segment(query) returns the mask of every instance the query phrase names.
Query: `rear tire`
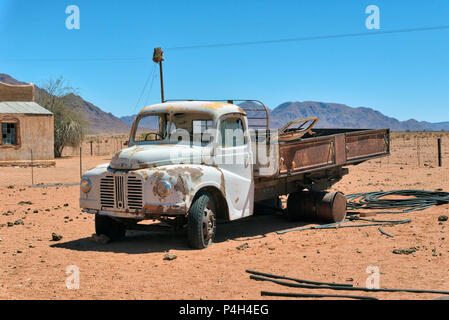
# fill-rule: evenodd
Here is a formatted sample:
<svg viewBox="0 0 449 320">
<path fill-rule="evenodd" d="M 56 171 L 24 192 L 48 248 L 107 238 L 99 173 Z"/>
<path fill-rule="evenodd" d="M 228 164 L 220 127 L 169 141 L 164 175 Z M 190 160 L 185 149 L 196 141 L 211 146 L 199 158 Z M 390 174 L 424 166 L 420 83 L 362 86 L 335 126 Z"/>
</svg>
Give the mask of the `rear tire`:
<svg viewBox="0 0 449 320">
<path fill-rule="evenodd" d="M 126 230 L 124 224 L 110 217 L 102 215 L 96 214 L 95 217 L 95 230 L 97 235 L 103 234 L 107 236 L 110 240 L 114 241 L 121 240 L 125 238 Z"/>
<path fill-rule="evenodd" d="M 303 213 L 302 215 L 304 209 L 301 204 L 302 204 L 301 200 L 300 202 L 301 192 L 296 192 L 294 193 L 290 193 L 287 200 L 287 219 L 290 221 L 300 221 L 303 215 Z"/>
<path fill-rule="evenodd" d="M 213 242 L 216 231 L 216 221 L 215 206 L 212 195 L 207 192 L 200 192 L 193 202 L 189 212 L 187 224 L 187 236 L 189 244 L 192 248 L 199 249 L 203 249 L 209 246 Z"/>
</svg>

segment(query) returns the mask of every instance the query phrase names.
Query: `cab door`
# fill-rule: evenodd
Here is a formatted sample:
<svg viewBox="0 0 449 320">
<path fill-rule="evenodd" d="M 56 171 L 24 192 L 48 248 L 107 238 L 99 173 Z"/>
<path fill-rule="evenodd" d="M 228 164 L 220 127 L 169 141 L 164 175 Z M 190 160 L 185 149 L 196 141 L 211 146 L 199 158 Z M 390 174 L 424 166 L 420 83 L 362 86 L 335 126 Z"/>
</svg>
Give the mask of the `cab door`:
<svg viewBox="0 0 449 320">
<path fill-rule="evenodd" d="M 218 122 L 218 136 L 215 157 L 216 164 L 222 174 L 222 185 L 224 182 L 224 189 L 229 208 L 230 218 L 232 220 L 251 215 L 253 214 L 254 196 L 253 165 L 253 157 L 250 142 L 246 117 L 240 114 L 228 114 L 220 118 Z"/>
</svg>

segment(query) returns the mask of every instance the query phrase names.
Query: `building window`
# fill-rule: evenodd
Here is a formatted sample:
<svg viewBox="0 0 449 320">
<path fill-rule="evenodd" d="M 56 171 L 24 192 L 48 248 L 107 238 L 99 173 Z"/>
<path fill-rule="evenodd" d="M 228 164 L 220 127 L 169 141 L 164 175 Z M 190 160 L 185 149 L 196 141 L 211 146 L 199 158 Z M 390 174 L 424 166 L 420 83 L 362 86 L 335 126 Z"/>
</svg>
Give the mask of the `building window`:
<svg viewBox="0 0 449 320">
<path fill-rule="evenodd" d="M 16 145 L 17 143 L 17 124 L 15 123 L 2 123 L 2 145 Z"/>
</svg>

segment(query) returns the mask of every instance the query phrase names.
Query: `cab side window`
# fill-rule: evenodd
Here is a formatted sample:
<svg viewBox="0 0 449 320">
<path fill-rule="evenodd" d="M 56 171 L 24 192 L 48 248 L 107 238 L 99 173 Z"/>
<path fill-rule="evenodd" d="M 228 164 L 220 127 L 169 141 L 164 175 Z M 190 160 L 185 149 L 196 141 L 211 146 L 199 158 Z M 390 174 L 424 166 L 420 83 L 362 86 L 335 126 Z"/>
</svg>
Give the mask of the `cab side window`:
<svg viewBox="0 0 449 320">
<path fill-rule="evenodd" d="M 221 121 L 220 130 L 220 145 L 223 147 L 236 147 L 246 145 L 246 138 L 244 135 L 244 127 L 242 119 L 237 117 L 233 117 L 231 118 L 227 118 Z"/>
</svg>

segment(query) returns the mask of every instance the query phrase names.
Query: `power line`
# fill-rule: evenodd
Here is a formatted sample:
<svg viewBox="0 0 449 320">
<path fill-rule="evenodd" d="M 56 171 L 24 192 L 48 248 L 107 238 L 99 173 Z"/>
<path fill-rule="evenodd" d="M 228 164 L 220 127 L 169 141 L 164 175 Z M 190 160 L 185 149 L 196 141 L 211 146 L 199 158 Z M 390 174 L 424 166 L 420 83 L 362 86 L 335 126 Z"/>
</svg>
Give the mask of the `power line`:
<svg viewBox="0 0 449 320">
<path fill-rule="evenodd" d="M 142 99 L 144 93 L 149 81 L 152 77 L 154 73 L 156 68 L 156 64 L 154 64 L 152 70 L 149 74 L 145 82 L 139 97 L 133 110 L 133 114 L 134 114 L 139 104 L 141 99 Z"/>
<path fill-rule="evenodd" d="M 148 105 L 149 98 L 151 93 L 154 82 L 154 81 L 157 77 L 157 73 L 154 73 L 154 71 L 153 71 L 154 77 L 152 74 L 152 79 L 148 92 L 147 96 L 145 100 L 145 105 Z M 155 68 L 154 69 L 155 71 Z"/>
<path fill-rule="evenodd" d="M 26 58 L 20 59 L 22 58 L 8 59 L 0 59 L 0 61 L 11 62 L 78 62 L 101 61 L 135 61 L 150 60 L 153 58 L 149 57 L 138 57 L 118 58 L 107 57 L 105 58 Z"/>
<path fill-rule="evenodd" d="M 215 48 L 222 47 L 241 46 L 254 45 L 269 44 L 291 42 L 295 42 L 317 40 L 344 38 L 354 37 L 371 36 L 387 34 L 402 33 L 406 33 L 422 31 L 428 31 L 449 29 L 449 26 L 436 26 L 432 27 L 413 28 L 405 29 L 399 29 L 383 31 L 376 31 L 356 33 L 343 34 L 339 34 L 316 36 L 312 36 L 292 38 L 278 39 L 256 41 L 236 42 L 225 43 L 217 44 L 204 44 L 188 46 L 182 46 L 167 48 L 165 50 L 197 49 L 202 48 Z"/>
<path fill-rule="evenodd" d="M 449 29 L 449 25 L 444 25 L 442 26 L 424 27 L 416 28 L 398 29 L 382 31 L 373 31 L 356 33 L 324 35 L 318 36 L 310 36 L 290 38 L 254 41 L 234 42 L 211 44 L 204 44 L 184 46 L 170 47 L 164 49 L 169 51 L 195 49 L 201 49 L 227 47 L 257 45 L 294 42 L 344 38 L 373 36 L 380 35 L 404 33 L 442 30 Z M 152 57 L 134 57 L 120 58 L 106 57 L 104 58 L 98 57 L 96 58 L 39 58 L 7 59 L 0 59 L 0 61 L 11 62 L 84 62 L 95 61 L 99 62 L 106 61 L 139 61 L 152 59 Z"/>
</svg>

